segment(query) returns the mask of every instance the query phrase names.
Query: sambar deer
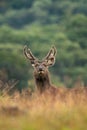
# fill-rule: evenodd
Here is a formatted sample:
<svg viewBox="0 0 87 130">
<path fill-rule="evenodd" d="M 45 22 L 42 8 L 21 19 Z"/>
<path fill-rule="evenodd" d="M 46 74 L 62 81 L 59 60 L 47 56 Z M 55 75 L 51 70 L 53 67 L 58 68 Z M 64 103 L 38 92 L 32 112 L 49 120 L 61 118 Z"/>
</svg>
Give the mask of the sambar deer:
<svg viewBox="0 0 87 130">
<path fill-rule="evenodd" d="M 34 76 L 37 90 L 38 90 L 40 94 L 45 93 L 43 92 L 53 93 L 51 94 L 56 94 L 57 90 L 57 88 L 52 85 L 50 79 L 49 74 L 48 67 L 54 65 L 55 61 L 56 52 L 57 52 L 55 47 L 53 46 L 50 50 L 46 57 L 41 61 L 36 58 L 32 53 L 30 49 L 26 46 L 24 48 L 24 53 L 26 57 L 26 58 L 30 60 L 32 67 L 33 65 L 34 71 Z"/>
</svg>

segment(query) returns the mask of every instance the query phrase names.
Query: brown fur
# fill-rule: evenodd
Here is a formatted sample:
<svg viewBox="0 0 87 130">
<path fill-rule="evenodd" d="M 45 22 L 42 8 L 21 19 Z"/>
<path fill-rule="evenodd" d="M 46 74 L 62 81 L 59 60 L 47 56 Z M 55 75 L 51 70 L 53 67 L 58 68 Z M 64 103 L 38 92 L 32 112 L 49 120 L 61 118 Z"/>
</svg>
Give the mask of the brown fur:
<svg viewBox="0 0 87 130">
<path fill-rule="evenodd" d="M 47 92 L 55 94 L 57 92 L 57 88 L 52 85 L 50 79 L 48 70 L 47 72 L 46 70 L 45 74 L 41 74 L 40 76 L 37 72 L 34 72 L 35 83 L 38 91 L 42 94 L 42 93 Z"/>
<path fill-rule="evenodd" d="M 56 51 L 55 47 L 52 47 L 51 49 L 45 58 L 41 61 L 40 61 L 34 56 L 33 55 L 29 48 L 28 49 L 26 45 L 24 48 L 24 53 L 26 57 L 30 60 L 32 65 L 34 68 L 34 77 L 37 90 L 40 94 L 45 93 L 47 93 L 55 95 L 58 91 L 58 89 L 52 85 L 49 77 L 49 73 L 48 68 L 49 66 L 54 64 L 55 63 L 55 59 Z"/>
</svg>

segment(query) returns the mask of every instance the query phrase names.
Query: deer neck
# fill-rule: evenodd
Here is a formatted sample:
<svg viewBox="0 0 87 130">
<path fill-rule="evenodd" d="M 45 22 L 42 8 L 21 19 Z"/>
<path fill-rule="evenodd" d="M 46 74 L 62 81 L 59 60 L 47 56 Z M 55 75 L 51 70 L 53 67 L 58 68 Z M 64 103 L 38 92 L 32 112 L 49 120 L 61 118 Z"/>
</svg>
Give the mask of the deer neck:
<svg viewBox="0 0 87 130">
<path fill-rule="evenodd" d="M 46 76 L 39 76 L 35 77 L 36 86 L 40 93 L 42 93 L 48 89 L 51 85 L 50 79 L 48 74 L 44 75 Z"/>
</svg>

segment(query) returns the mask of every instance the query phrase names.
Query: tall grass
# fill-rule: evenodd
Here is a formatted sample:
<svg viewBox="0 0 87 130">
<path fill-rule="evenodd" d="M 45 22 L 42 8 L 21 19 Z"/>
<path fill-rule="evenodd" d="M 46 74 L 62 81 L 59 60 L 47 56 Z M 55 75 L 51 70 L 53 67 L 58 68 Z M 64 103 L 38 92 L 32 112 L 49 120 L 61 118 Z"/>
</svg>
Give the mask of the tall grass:
<svg viewBox="0 0 87 130">
<path fill-rule="evenodd" d="M 44 95 L 38 95 L 37 93 L 33 93 L 32 96 L 27 93 L 24 90 L 21 94 L 17 92 L 10 96 L 7 94 L 2 94 L 0 97 L 0 130 L 86 130 L 87 128 L 87 93 L 85 88 L 83 87 L 79 87 L 79 86 L 72 89 L 69 89 L 62 91 L 62 95 L 58 94 L 55 98 L 51 96 L 53 95 L 48 95 L 42 94 Z"/>
</svg>

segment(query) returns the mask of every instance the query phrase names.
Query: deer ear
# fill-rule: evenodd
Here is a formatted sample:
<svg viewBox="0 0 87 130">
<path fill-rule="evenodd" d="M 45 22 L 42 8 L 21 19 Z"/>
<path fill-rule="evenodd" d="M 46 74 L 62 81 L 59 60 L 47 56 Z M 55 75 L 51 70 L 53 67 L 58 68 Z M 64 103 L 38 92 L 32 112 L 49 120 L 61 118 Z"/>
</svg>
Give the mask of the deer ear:
<svg viewBox="0 0 87 130">
<path fill-rule="evenodd" d="M 55 57 L 50 57 L 47 61 L 47 66 L 54 65 L 55 61 Z"/>
<path fill-rule="evenodd" d="M 53 46 L 50 50 L 46 57 L 45 56 L 45 60 L 47 64 L 47 66 L 54 65 L 55 61 L 56 52 L 57 52 L 55 47 Z"/>
</svg>

